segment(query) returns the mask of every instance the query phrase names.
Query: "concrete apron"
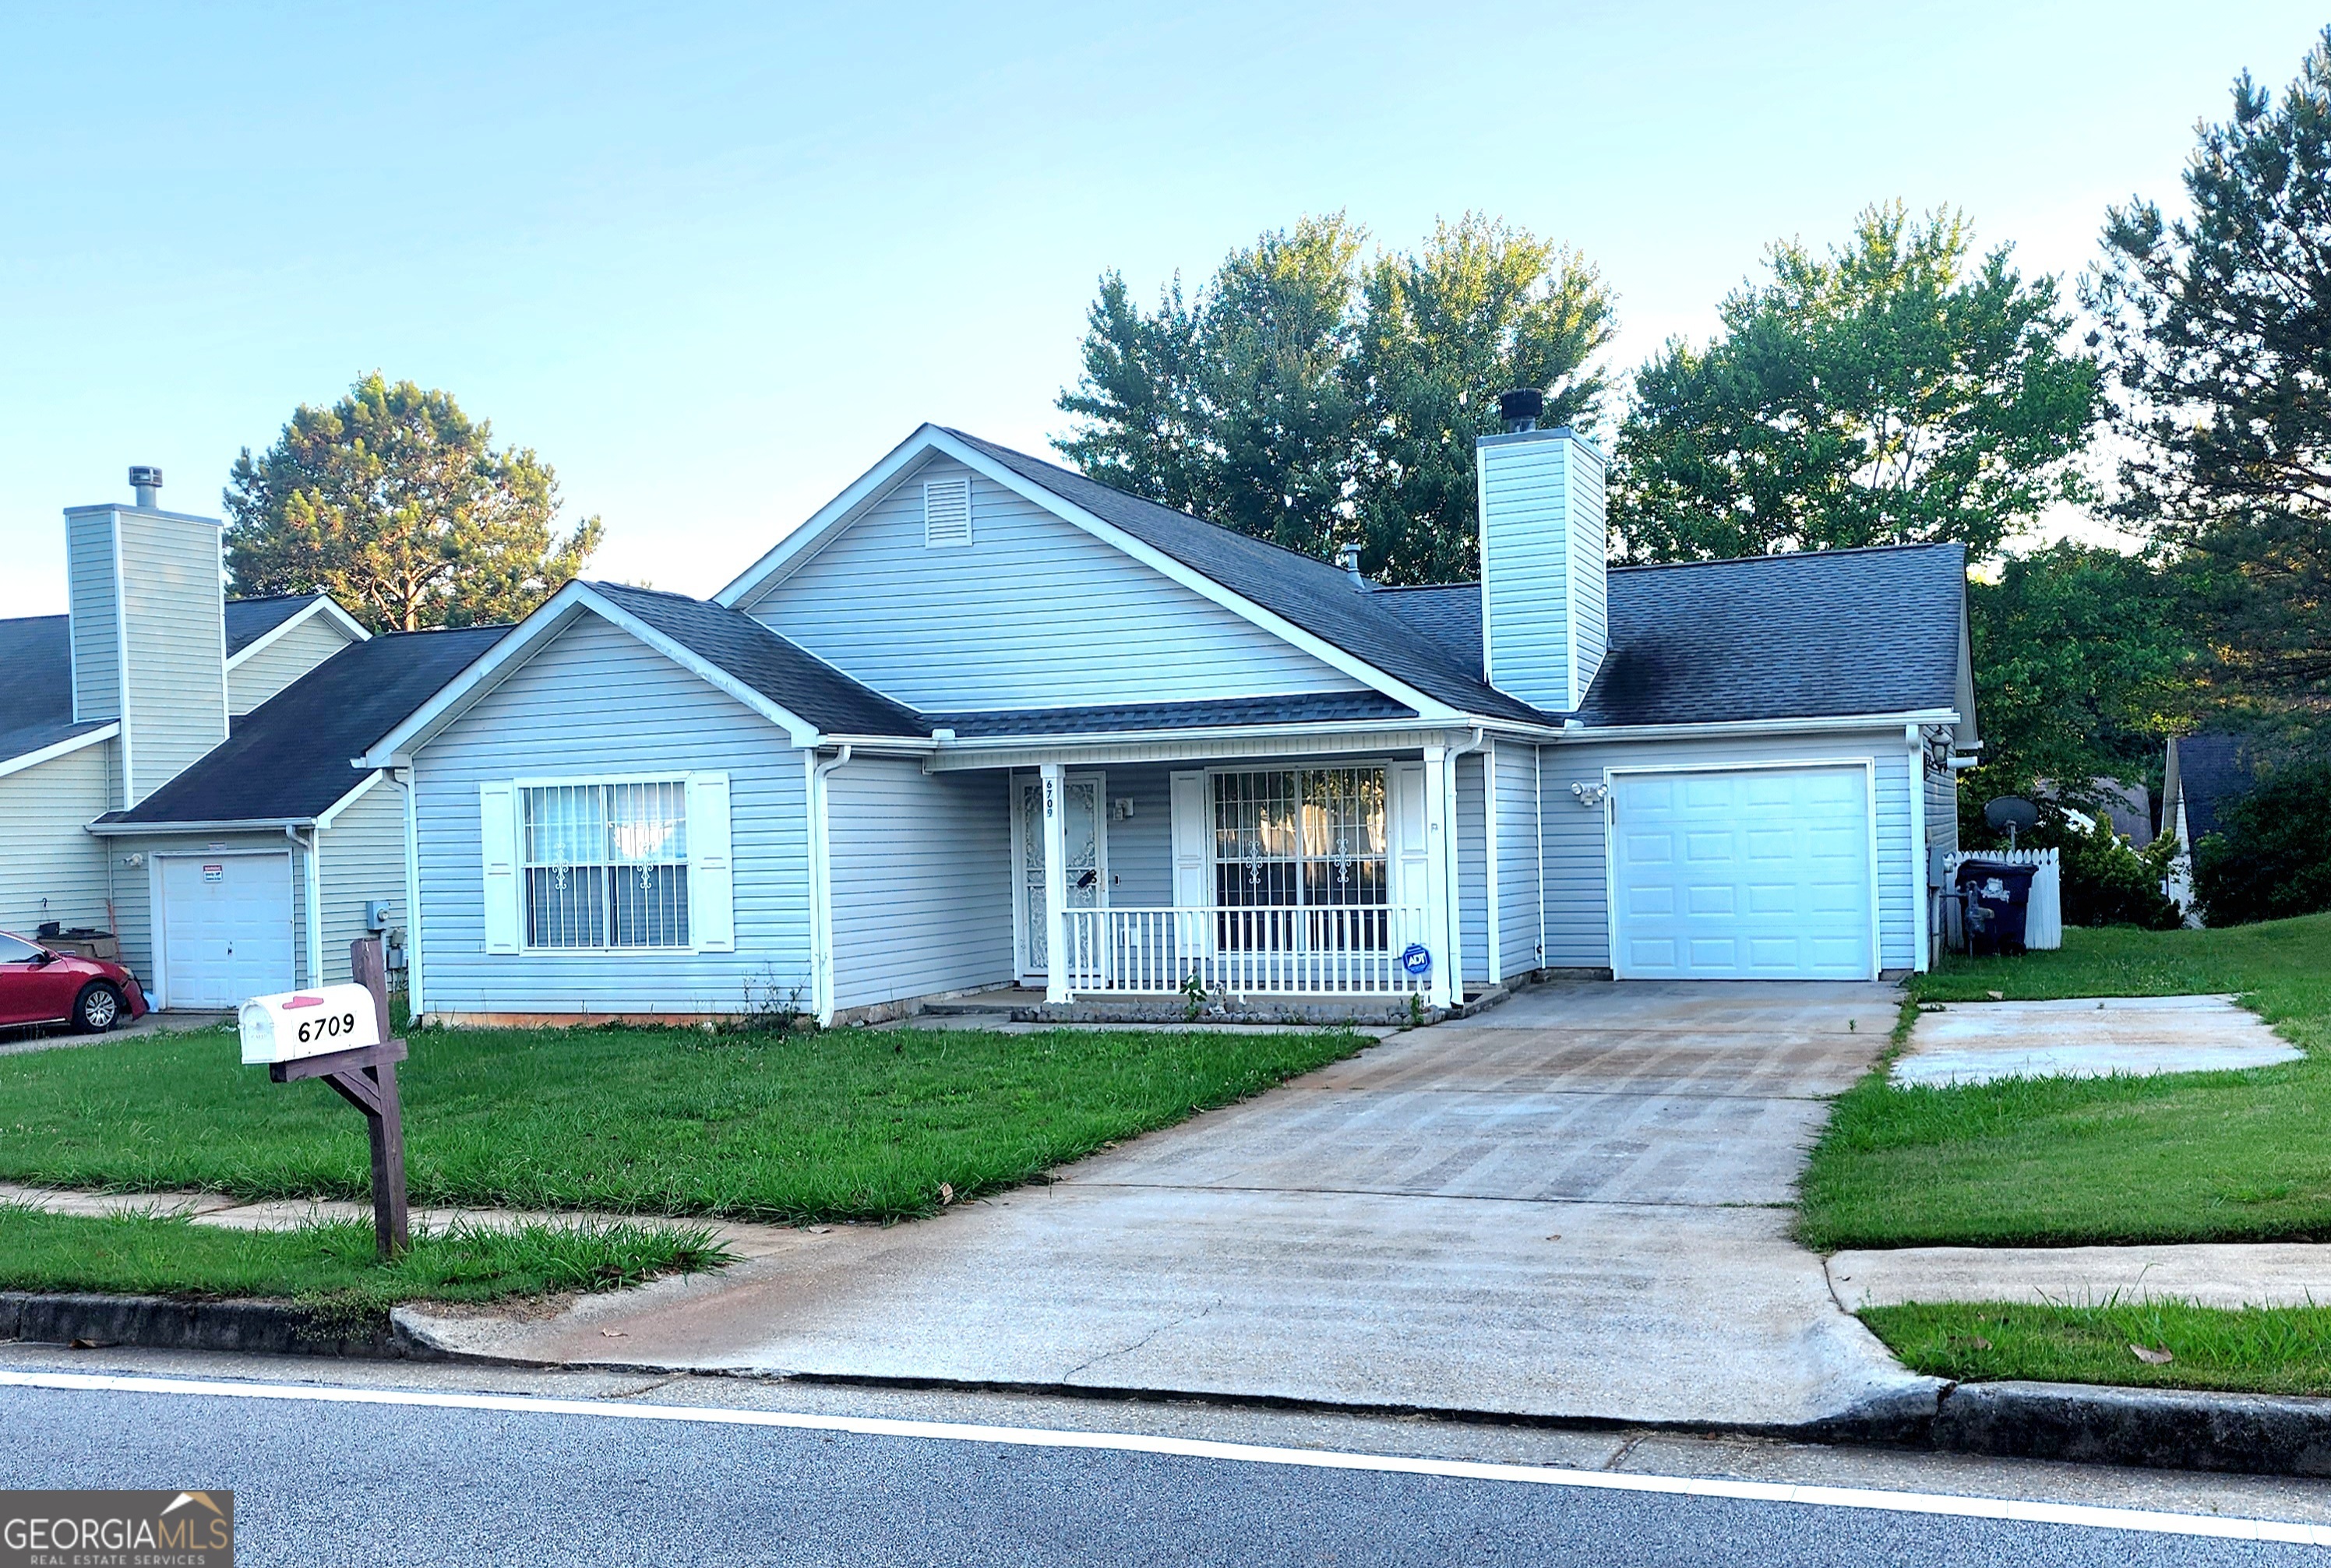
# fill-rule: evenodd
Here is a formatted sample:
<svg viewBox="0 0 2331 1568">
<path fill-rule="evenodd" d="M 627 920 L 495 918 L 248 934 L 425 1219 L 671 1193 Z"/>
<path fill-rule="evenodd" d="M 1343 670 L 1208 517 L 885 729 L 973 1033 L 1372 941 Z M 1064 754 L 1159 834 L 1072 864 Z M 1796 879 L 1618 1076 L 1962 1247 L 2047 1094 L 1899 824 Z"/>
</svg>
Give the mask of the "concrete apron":
<svg viewBox="0 0 2331 1568">
<path fill-rule="evenodd" d="M 1603 985 L 1541 988 L 1469 1024 L 1407 1033 L 1288 1087 L 1061 1171 L 1060 1179 L 911 1225 L 830 1227 L 721 1274 L 582 1301 L 549 1322 L 404 1308 L 405 1330 L 447 1352 L 522 1360 L 1449 1411 L 1567 1421 L 1890 1434 L 1933 1414 L 1940 1383 L 1906 1373 L 1832 1297 L 1820 1259 L 1788 1240 L 1790 1189 L 1832 1095 L 1864 1073 L 1889 1035 L 1898 996 L 1882 985 Z"/>
</svg>

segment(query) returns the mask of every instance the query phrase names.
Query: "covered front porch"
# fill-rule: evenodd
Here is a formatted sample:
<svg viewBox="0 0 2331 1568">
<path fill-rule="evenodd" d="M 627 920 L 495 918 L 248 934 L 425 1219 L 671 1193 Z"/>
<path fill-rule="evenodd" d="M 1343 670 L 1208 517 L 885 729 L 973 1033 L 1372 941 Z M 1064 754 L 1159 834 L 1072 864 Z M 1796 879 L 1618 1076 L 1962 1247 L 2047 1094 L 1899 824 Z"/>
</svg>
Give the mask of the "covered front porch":
<svg viewBox="0 0 2331 1568">
<path fill-rule="evenodd" d="M 1019 746 L 1002 753 L 945 749 L 922 765 L 934 783 L 985 783 L 980 794 L 1002 808 L 981 829 L 1005 855 L 1008 906 L 991 912 L 1011 925 L 1011 990 L 1049 1004 L 1161 1002 L 1232 1012 L 1311 1003 L 1446 1008 L 1463 999 L 1458 843 L 1460 762 L 1474 735 L 1413 731 L 1308 737 L 1299 750 L 1252 741 Z"/>
</svg>

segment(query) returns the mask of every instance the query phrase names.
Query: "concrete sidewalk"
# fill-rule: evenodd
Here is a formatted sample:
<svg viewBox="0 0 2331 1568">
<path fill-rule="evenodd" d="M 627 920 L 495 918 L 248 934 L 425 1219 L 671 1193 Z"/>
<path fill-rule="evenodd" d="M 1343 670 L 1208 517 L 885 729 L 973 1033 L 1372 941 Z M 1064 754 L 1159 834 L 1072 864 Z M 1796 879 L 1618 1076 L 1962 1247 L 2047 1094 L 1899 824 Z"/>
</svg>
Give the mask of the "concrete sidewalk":
<svg viewBox="0 0 2331 1568">
<path fill-rule="evenodd" d="M 2180 1245 L 1997 1249 L 1942 1247 L 1839 1252 L 1827 1259 L 1829 1277 L 1839 1304 L 1846 1309 L 1913 1303 L 2003 1301 L 2065 1306 L 2174 1299 L 2222 1307 L 2331 1305 L 2331 1246 L 2298 1243 L 2217 1243 Z"/>
</svg>

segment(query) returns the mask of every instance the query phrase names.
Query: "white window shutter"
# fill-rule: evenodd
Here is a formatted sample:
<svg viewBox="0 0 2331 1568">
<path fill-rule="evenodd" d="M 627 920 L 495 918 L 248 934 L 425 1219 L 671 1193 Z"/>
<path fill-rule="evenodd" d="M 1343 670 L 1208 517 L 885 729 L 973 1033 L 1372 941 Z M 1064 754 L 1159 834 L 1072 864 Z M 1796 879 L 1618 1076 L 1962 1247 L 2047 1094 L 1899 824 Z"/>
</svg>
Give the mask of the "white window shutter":
<svg viewBox="0 0 2331 1568">
<path fill-rule="evenodd" d="M 734 951 L 735 946 L 729 776 L 724 773 L 692 774 L 688 780 L 687 795 L 690 939 L 693 946 L 704 951 Z"/>
<path fill-rule="evenodd" d="M 1170 778 L 1171 830 L 1174 901 L 1176 908 L 1205 908 L 1214 903 L 1212 881 L 1211 828 L 1204 772 L 1175 772 Z"/>
<path fill-rule="evenodd" d="M 926 546 L 967 546 L 973 542 L 969 479 L 952 479 L 928 481 L 924 485 Z"/>
<path fill-rule="evenodd" d="M 1388 769 L 1388 813 L 1390 820 L 1390 859 L 1393 869 L 1392 900 L 1397 906 L 1421 909 L 1428 900 L 1430 847 L 1427 827 L 1425 767 L 1421 764 L 1399 764 Z"/>
<path fill-rule="evenodd" d="M 515 954 L 520 951 L 520 903 L 517 859 L 518 829 L 513 783 L 507 781 L 481 781 L 480 784 L 480 822 L 482 863 L 482 902 L 485 947 L 488 954 Z"/>
</svg>

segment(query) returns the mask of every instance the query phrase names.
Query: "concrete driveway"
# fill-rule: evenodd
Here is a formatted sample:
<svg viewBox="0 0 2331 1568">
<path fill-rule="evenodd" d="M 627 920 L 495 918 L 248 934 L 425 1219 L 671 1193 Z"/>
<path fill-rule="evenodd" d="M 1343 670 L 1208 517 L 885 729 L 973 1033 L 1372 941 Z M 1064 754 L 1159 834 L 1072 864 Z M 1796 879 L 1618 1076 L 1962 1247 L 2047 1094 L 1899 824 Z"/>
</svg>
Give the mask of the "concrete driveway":
<svg viewBox="0 0 2331 1568">
<path fill-rule="evenodd" d="M 709 1280 L 676 1281 L 585 1303 L 547 1324 L 437 1316 L 417 1320 L 452 1346 L 524 1358 L 1254 1398 L 1633 1422 L 1715 1423 L 1786 1430 L 1876 1421 L 1933 1404 L 1933 1383 L 1904 1373 L 1831 1297 L 1819 1259 L 1788 1240 L 1790 1188 L 1832 1096 L 1866 1071 L 1893 1024 L 1898 993 L 1880 984 L 1602 984 L 1539 988 L 1477 1020 L 1402 1035 L 1296 1083 L 1063 1170 L 1059 1180 L 913 1225 L 826 1228 Z"/>
</svg>

